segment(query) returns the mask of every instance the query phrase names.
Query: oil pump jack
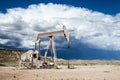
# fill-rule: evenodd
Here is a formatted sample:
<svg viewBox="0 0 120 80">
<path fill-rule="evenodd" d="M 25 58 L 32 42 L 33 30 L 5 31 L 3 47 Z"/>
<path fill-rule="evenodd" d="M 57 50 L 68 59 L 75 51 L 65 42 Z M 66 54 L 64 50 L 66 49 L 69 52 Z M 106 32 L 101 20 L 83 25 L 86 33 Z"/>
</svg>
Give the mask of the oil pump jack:
<svg viewBox="0 0 120 80">
<path fill-rule="evenodd" d="M 51 48 L 51 55 L 52 61 L 56 66 L 56 54 L 54 40 L 54 36 L 58 36 L 59 35 L 64 34 L 65 38 L 68 43 L 68 49 L 70 47 L 69 42 L 69 35 L 66 29 L 66 27 L 67 26 L 63 25 L 63 29 L 61 30 L 49 32 L 39 33 L 36 40 L 35 45 L 35 51 L 36 49 L 36 45 L 39 44 L 39 51 L 40 49 L 41 38 L 48 37 L 49 37 L 49 42 L 47 46 L 47 48 L 44 55 L 44 59 L 46 60 L 47 55 L 49 47 Z"/>
<path fill-rule="evenodd" d="M 36 66 L 38 68 L 48 68 L 48 66 L 52 66 L 51 65 L 55 67 L 56 65 L 57 67 L 56 60 L 57 60 L 55 48 L 54 39 L 55 36 L 59 36 L 59 35 L 63 34 L 65 38 L 68 43 L 68 49 L 70 47 L 69 42 L 69 35 L 67 29 L 66 31 L 66 27 L 67 26 L 63 25 L 63 29 L 61 30 L 54 31 L 50 32 L 38 33 L 37 38 L 35 42 L 35 50 L 30 52 L 30 51 L 27 53 L 25 53 L 29 55 L 27 55 L 28 59 L 27 57 L 27 66 L 25 63 L 24 66 L 26 66 L 28 68 L 33 68 L 31 67 Z M 46 50 L 43 57 L 42 55 L 41 57 L 40 50 L 40 45 L 42 41 L 42 38 L 44 38 L 47 37 L 49 38 L 49 40 Z M 46 61 L 48 50 L 50 46 L 51 52 L 51 61 Z M 21 55 L 21 60 L 20 61 L 22 62 L 22 58 L 25 57 L 25 56 Z M 25 62 L 26 64 L 26 59 L 24 59 L 23 62 Z M 39 47 L 39 50 L 37 50 L 37 47 Z"/>
</svg>

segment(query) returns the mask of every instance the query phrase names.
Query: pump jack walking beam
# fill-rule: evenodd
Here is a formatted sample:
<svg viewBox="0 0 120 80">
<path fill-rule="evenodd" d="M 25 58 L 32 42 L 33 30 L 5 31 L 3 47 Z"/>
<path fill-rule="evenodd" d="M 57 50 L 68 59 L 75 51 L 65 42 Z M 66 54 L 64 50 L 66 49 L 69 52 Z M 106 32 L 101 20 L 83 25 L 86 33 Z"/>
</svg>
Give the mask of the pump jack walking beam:
<svg viewBox="0 0 120 80">
<path fill-rule="evenodd" d="M 53 31 L 51 32 L 39 33 L 37 37 L 36 43 L 38 43 L 40 39 L 41 38 L 45 37 L 54 36 L 62 34 L 64 34 L 65 38 L 68 43 L 68 48 L 69 46 L 69 35 L 66 29 L 66 27 L 67 26 L 63 25 L 63 30 Z"/>
</svg>

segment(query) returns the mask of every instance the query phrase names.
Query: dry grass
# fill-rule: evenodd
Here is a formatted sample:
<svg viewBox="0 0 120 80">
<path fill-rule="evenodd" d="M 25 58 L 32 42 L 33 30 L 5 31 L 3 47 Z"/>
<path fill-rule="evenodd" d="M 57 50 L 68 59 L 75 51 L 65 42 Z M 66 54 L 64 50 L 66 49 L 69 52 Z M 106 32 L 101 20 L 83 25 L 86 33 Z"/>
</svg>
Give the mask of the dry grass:
<svg viewBox="0 0 120 80">
<path fill-rule="evenodd" d="M 120 66 L 120 61 L 118 60 L 68 60 L 70 61 L 66 60 L 58 60 L 57 64 L 62 65 L 68 65 L 68 64 L 77 66 L 81 65 L 79 66 L 83 66 L 96 65 L 116 65 Z"/>
</svg>

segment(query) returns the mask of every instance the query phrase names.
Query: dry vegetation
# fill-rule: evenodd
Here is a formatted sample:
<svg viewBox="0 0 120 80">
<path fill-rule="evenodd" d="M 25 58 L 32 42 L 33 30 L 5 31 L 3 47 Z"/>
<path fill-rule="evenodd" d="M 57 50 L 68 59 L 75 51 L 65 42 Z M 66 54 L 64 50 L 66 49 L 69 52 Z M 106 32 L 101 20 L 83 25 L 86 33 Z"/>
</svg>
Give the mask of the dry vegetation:
<svg viewBox="0 0 120 80">
<path fill-rule="evenodd" d="M 25 52 L 26 51 L 20 50 L 14 50 L 4 49 L 0 49 L 0 66 L 17 66 L 18 65 L 19 55 Z"/>
</svg>

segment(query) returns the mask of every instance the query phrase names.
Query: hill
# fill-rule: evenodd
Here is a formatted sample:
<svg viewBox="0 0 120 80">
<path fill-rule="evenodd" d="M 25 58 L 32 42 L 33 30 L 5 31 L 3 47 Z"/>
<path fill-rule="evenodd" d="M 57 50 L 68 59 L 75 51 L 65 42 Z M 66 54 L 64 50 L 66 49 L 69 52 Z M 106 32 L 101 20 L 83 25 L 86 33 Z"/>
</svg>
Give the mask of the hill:
<svg viewBox="0 0 120 80">
<path fill-rule="evenodd" d="M 21 54 L 25 52 L 25 50 L 16 50 L 4 49 L 0 49 L 0 66 L 16 66 L 17 64 L 15 63 L 18 63 L 19 57 Z"/>
<path fill-rule="evenodd" d="M 4 49 L 0 49 L 0 66 L 15 66 L 13 67 L 18 66 L 19 58 L 19 56 L 23 53 L 27 51 L 25 50 L 16 50 Z M 86 65 L 84 66 L 91 65 L 120 65 L 120 61 L 118 60 L 75 60 L 69 59 L 71 60 L 58 59 L 58 60 L 57 64 L 60 65 L 67 65 L 69 60 L 69 64 L 72 65 Z"/>
</svg>

